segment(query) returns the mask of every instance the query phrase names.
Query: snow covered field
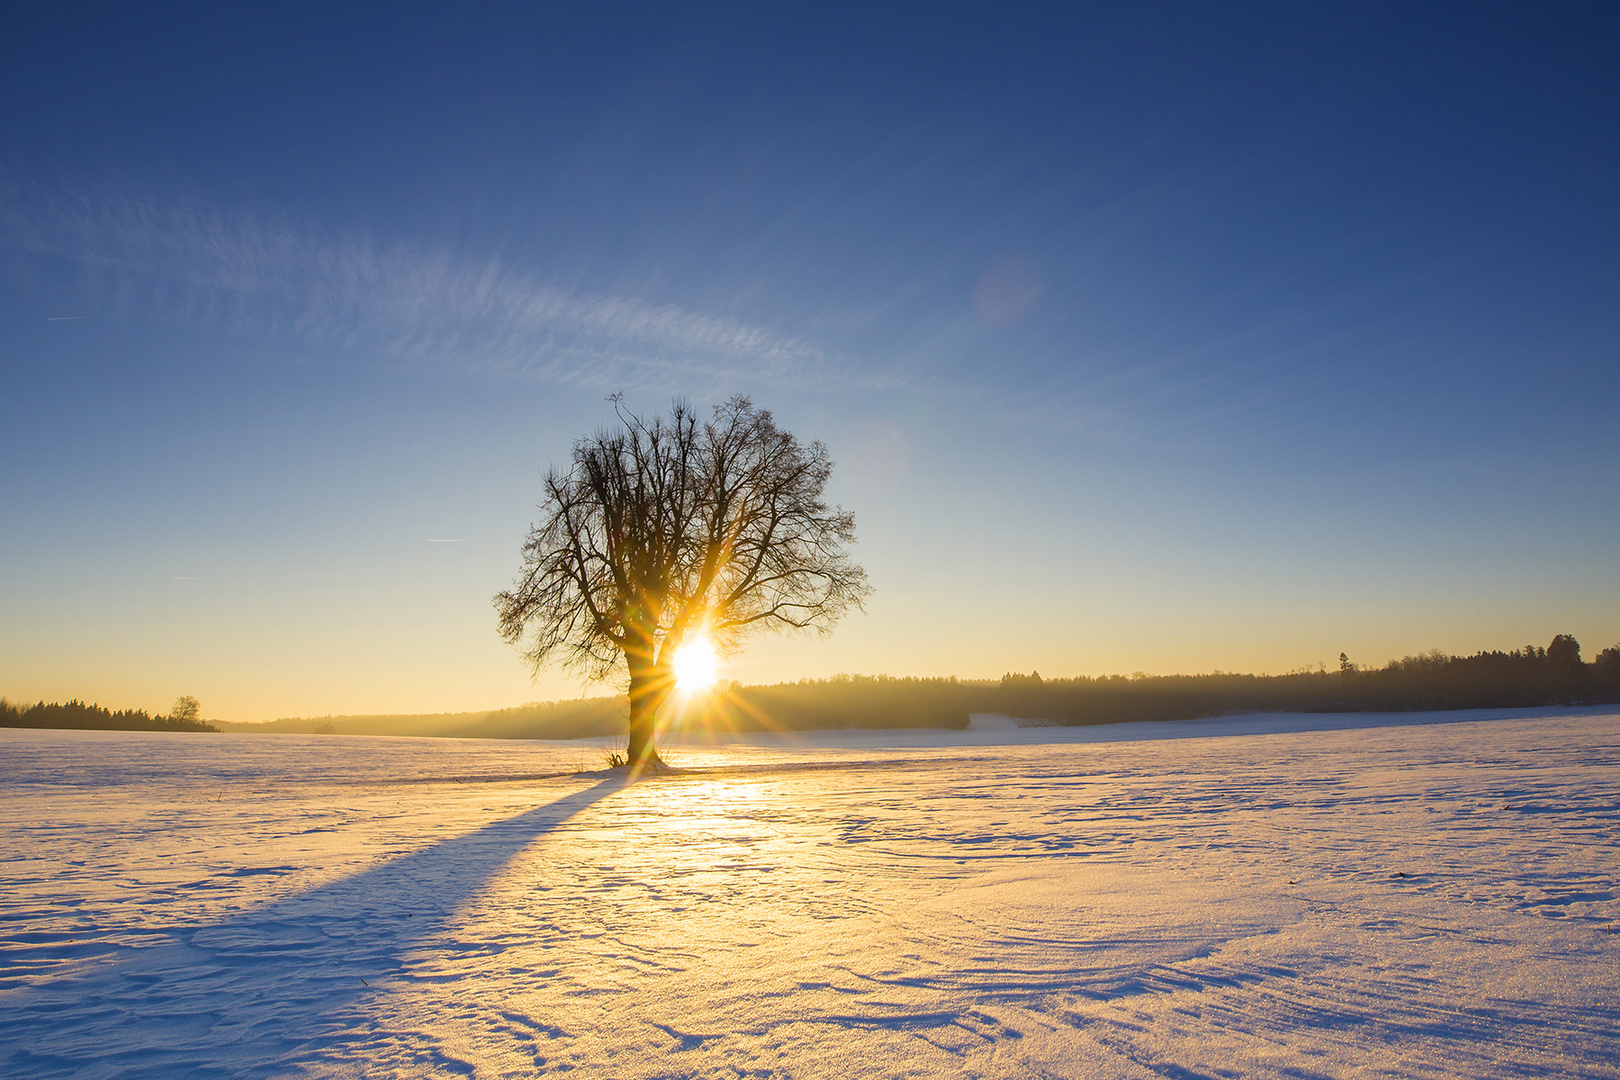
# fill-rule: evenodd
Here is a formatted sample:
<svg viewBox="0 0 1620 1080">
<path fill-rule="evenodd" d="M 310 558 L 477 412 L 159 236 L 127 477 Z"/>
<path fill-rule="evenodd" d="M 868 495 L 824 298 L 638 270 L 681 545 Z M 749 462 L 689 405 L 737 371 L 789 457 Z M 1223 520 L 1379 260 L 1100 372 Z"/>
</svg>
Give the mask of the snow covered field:
<svg viewBox="0 0 1620 1080">
<path fill-rule="evenodd" d="M 575 1068 L 596 1076 L 1068 1076 L 1073 1077 L 1620 1076 L 1620 715 L 1566 710 L 1468 717 L 1276 717 L 1108 729 L 1032 729 L 980 720 L 966 733 L 823 733 L 800 740 L 674 749 L 682 773 L 629 784 L 608 774 L 552 775 L 600 765 L 595 745 L 342 737 L 0 731 L 0 1076 L 523 1076 Z"/>
</svg>

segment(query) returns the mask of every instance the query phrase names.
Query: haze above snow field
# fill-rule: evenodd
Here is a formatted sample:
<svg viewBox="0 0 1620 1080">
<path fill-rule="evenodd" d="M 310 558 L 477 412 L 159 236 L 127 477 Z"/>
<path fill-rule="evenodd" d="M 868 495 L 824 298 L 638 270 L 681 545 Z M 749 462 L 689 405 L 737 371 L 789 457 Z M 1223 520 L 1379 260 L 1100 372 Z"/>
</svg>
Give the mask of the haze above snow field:
<svg viewBox="0 0 1620 1080">
<path fill-rule="evenodd" d="M 1340 730 L 1265 732 L 1298 721 L 1249 718 L 1201 727 L 1208 737 L 1077 743 L 1062 729 L 900 735 L 911 746 L 746 744 L 679 751 L 686 772 L 631 784 L 606 774 L 543 776 L 598 761 L 596 746 L 319 736 L 218 736 L 9 730 L 0 733 L 5 856 L 0 865 L 0 1072 L 13 1077 L 148 1074 L 521 1076 L 573 1067 L 596 1076 L 1613 1076 L 1620 1073 L 1615 880 L 1620 869 L 1620 715 L 1590 711 Z"/>
</svg>

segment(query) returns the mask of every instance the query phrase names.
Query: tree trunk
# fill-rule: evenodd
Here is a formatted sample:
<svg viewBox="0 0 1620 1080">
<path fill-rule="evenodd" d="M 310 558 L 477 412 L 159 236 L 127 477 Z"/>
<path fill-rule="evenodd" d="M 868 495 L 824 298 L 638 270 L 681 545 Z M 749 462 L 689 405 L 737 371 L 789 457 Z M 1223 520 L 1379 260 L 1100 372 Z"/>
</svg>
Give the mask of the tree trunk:
<svg viewBox="0 0 1620 1080">
<path fill-rule="evenodd" d="M 670 695 L 673 685 L 672 673 L 661 669 L 653 660 L 626 651 L 630 675 L 629 700 L 630 709 L 627 756 L 630 767 L 635 772 L 661 763 L 654 744 L 655 722 L 658 711 Z"/>
</svg>

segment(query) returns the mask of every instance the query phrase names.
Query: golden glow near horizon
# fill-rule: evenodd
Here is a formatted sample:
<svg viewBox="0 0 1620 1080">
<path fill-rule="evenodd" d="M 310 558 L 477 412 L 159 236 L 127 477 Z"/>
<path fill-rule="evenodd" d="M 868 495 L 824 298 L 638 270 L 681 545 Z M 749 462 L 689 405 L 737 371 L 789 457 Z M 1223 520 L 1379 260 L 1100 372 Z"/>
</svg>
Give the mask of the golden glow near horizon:
<svg viewBox="0 0 1620 1080">
<path fill-rule="evenodd" d="M 719 678 L 720 660 L 710 640 L 706 636 L 700 635 L 684 643 L 677 649 L 673 661 L 677 690 L 684 694 L 700 693 L 710 688 Z"/>
</svg>

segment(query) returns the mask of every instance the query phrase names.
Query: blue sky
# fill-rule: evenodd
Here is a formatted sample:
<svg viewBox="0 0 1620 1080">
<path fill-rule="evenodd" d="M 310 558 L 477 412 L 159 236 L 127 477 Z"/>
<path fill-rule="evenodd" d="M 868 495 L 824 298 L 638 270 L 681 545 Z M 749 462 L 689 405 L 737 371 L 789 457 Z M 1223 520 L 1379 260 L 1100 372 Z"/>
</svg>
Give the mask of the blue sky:
<svg viewBox="0 0 1620 1080">
<path fill-rule="evenodd" d="M 855 511 L 874 600 L 827 640 L 757 640 L 728 672 L 749 682 L 856 671 L 962 676 L 1267 669 L 1518 645 L 1574 632 L 1589 654 L 1619 640 L 1620 405 L 1620 17 L 1611 6 L 1134 5 L 1098 6 L 427 7 L 51 7 L 8 16 L 0 44 L 0 458 L 0 691 L 17 700 L 76 696 L 153 709 L 189 692 L 220 718 L 488 708 L 582 691 L 558 673 L 533 682 L 495 632 L 490 596 L 511 580 L 545 467 L 611 415 L 603 397 L 621 389 L 642 410 L 745 393 L 835 454 L 835 498 Z"/>
</svg>

